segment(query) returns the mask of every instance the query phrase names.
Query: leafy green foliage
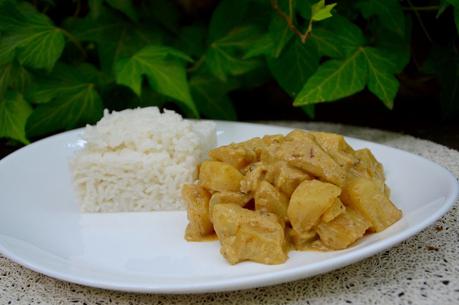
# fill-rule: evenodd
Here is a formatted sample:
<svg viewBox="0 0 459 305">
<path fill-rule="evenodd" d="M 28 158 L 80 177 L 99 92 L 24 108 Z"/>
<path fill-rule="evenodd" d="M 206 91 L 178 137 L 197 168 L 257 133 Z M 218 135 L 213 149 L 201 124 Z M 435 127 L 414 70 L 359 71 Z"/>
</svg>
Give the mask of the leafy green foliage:
<svg viewBox="0 0 459 305">
<path fill-rule="evenodd" d="M 28 141 L 26 136 L 25 129 L 26 123 L 28 118 L 32 111 L 31 107 L 23 98 L 21 94 L 12 91 L 8 91 L 4 97 L 0 102 L 0 138 L 7 137 L 21 142 L 27 145 Z"/>
<path fill-rule="evenodd" d="M 274 77 L 282 88 L 292 97 L 296 96 L 310 76 L 316 71 L 319 65 L 319 56 L 317 50 L 311 41 L 304 44 L 297 40 L 293 40 L 287 47 L 278 59 L 270 58 L 268 62 L 269 67 Z M 289 69 L 285 69 L 285 67 L 290 67 Z"/>
<path fill-rule="evenodd" d="M 314 21 L 321 21 L 328 18 L 332 17 L 331 10 L 335 7 L 337 3 L 330 4 L 326 5 L 324 0 L 321 0 L 315 4 L 312 5 L 311 10 L 311 19 Z"/>
<path fill-rule="evenodd" d="M 192 60 L 185 54 L 171 48 L 160 46 L 148 46 L 135 53 L 132 57 L 120 59 L 115 66 L 116 81 L 131 88 L 137 95 L 141 95 L 142 80 L 142 76 L 145 75 L 151 88 L 162 94 L 182 102 L 197 116 L 198 114 L 190 94 L 186 77 L 185 62 Z"/>
<path fill-rule="evenodd" d="M 15 57 L 22 65 L 34 68 L 44 68 L 49 70 L 53 67 L 63 50 L 65 43 L 64 35 L 60 29 L 55 27 L 49 19 L 44 15 L 39 13 L 32 7 L 26 4 L 17 9 L 10 1 L 5 1 L 0 8 L 0 18 L 2 21 L 0 25 L 0 30 L 5 34 L 0 41 L 0 64 L 11 62 Z"/>
<path fill-rule="evenodd" d="M 311 104 L 336 100 L 343 97 L 348 96 L 362 90 L 365 86 L 367 75 L 367 64 L 360 48 L 348 57 L 343 60 L 330 60 L 321 65 L 316 73 L 310 77 L 296 98 L 294 104 L 299 105 Z"/>
<path fill-rule="evenodd" d="M 101 118 L 103 109 L 102 102 L 97 88 L 99 83 L 98 74 L 91 66 L 83 66 L 74 68 L 64 65 L 57 65 L 49 78 L 40 80 L 35 87 L 33 87 L 28 98 L 39 105 L 32 113 L 27 123 L 27 134 L 32 137 L 43 135 L 55 130 L 71 129 L 86 123 L 94 123 Z"/>
<path fill-rule="evenodd" d="M 362 15 L 366 18 L 377 17 L 380 24 L 388 29 L 401 36 L 403 36 L 405 32 L 405 19 L 400 2 L 399 0 L 363 0 L 358 2 L 357 6 L 360 8 Z"/>
<path fill-rule="evenodd" d="M 247 90 L 273 80 L 294 100 L 293 104 L 312 117 L 317 103 L 336 101 L 364 90 L 371 92 L 388 108 L 392 108 L 407 66 L 410 61 L 412 23 L 420 21 L 418 15 L 427 10 L 419 10 L 408 1 L 388 0 L 367 0 L 330 2 L 322 0 L 219 0 L 215 7 L 206 7 L 200 12 L 200 6 L 191 1 L 82 0 L 69 2 L 0 0 L 0 136 L 26 144 L 30 139 L 95 122 L 101 117 L 104 108 L 112 110 L 150 106 L 167 107 L 174 103 L 185 116 L 233 120 L 238 118 L 231 97 L 237 96 L 233 92 Z M 449 113 L 458 113 L 458 72 L 457 32 L 453 31 L 455 36 L 442 47 L 433 48 L 422 73 L 440 80 L 442 108 Z M 455 23 L 459 33 L 459 0 L 439 0 L 428 3 L 431 8 L 438 2 L 437 18 Z M 410 64 L 410 72 L 422 63 Z"/>
<path fill-rule="evenodd" d="M 209 117 L 226 120 L 236 120 L 236 113 L 230 99 L 226 93 L 232 89 L 228 83 L 222 82 L 210 76 L 204 75 L 197 75 L 190 80 L 191 93 L 197 105 L 199 112 Z"/>
</svg>

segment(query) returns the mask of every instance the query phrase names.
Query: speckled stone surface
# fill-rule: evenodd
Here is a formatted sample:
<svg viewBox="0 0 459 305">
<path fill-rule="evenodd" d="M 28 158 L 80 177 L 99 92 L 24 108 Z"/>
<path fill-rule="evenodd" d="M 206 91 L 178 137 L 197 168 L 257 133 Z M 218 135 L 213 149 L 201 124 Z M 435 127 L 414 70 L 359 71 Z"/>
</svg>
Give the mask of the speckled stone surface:
<svg viewBox="0 0 459 305">
<path fill-rule="evenodd" d="M 357 263 L 326 274 L 294 282 L 268 287 L 235 292 L 194 295 L 148 295 L 124 293 L 86 287 L 56 280 L 21 267 L 0 255 L 0 305 L 13 304 L 128 304 L 134 305 L 153 304 L 235 304 L 370 304 L 436 304 L 440 305 L 459 304 L 459 238 L 458 201 L 455 205 L 441 220 L 414 237 L 389 250 Z M 403 149 L 430 159 L 442 165 L 459 177 L 459 152 L 431 142 L 399 134 L 348 126 L 316 123 L 291 123 L 276 124 L 293 127 L 337 132 L 342 134 L 372 141 Z"/>
</svg>

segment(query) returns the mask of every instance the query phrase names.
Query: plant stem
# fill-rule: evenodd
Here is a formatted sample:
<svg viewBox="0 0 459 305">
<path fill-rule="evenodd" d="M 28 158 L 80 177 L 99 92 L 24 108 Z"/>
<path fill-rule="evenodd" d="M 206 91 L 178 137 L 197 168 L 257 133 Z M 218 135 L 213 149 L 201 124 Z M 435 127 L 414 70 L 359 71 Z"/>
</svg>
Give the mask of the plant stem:
<svg viewBox="0 0 459 305">
<path fill-rule="evenodd" d="M 406 0 L 406 1 L 411 9 L 412 7 L 413 12 L 415 15 L 422 29 L 428 40 L 432 43 L 432 40 L 429 33 L 426 28 L 418 11 L 414 5 L 412 4 L 411 0 Z"/>
<path fill-rule="evenodd" d="M 305 43 L 306 41 L 309 37 L 312 30 L 312 18 L 309 22 L 307 29 L 304 33 L 299 30 L 295 25 L 293 19 L 293 15 L 292 2 L 293 1 L 289 0 L 289 9 L 291 16 L 287 15 L 279 6 L 277 0 L 271 0 L 271 4 L 276 13 L 282 18 L 286 21 L 287 25 L 293 33 L 295 33 L 300 39 L 302 43 Z"/>
<path fill-rule="evenodd" d="M 72 34 L 64 29 L 60 28 L 58 29 L 76 46 L 81 52 L 86 59 L 87 55 L 86 51 L 83 47 L 78 39 Z"/>
</svg>

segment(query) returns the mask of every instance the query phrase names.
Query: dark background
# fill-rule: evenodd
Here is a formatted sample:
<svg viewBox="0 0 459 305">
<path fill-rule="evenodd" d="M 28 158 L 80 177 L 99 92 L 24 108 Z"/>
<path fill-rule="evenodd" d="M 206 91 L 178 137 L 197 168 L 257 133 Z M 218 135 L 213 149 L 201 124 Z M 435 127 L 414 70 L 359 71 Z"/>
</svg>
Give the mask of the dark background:
<svg viewBox="0 0 459 305">
<path fill-rule="evenodd" d="M 411 58 L 410 62 L 398 77 L 400 82 L 400 88 L 392 110 L 387 109 L 375 96 L 366 91 L 336 102 L 320 104 L 316 106 L 316 114 L 314 119 L 309 118 L 301 109 L 292 106 L 292 98 L 282 91 L 274 80 L 255 88 L 229 93 L 234 103 L 239 121 L 293 120 L 298 121 L 317 121 L 337 123 L 368 127 L 399 132 L 430 140 L 450 147 L 459 150 L 459 72 L 450 74 L 449 78 L 440 79 L 434 75 L 425 74 L 422 70 L 422 65 L 430 55 L 433 49 L 438 46 L 451 50 L 455 57 L 459 58 L 458 37 L 454 23 L 453 9 L 447 9 L 440 18 L 436 18 L 437 11 L 423 11 L 421 16 L 424 27 L 412 15 Z M 190 19 L 207 17 L 211 14 L 218 0 L 199 0 L 192 3 L 187 13 Z M 0 158 L 21 147 L 17 144 L 0 138 Z M 442 96 L 445 80 L 454 85 L 449 92 L 453 107 L 449 106 L 445 109 Z M 58 5 L 52 13 L 58 16 L 65 15 L 64 9 L 74 10 L 73 5 Z M 451 62 L 452 67 L 456 66 L 459 71 L 459 64 Z M 440 63 L 443 58 L 439 58 L 433 63 Z M 191 1 L 177 1 L 186 4 Z M 172 105 L 173 110 L 178 110 Z M 422 1 L 414 1 L 418 4 Z"/>
</svg>

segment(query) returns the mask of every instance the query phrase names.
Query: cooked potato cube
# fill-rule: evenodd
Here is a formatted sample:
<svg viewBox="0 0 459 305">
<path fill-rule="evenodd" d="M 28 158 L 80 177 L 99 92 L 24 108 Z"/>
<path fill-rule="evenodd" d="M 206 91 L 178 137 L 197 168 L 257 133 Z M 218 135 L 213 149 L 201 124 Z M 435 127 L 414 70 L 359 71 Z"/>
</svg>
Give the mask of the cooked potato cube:
<svg viewBox="0 0 459 305">
<path fill-rule="evenodd" d="M 267 169 L 265 165 L 260 162 L 256 163 L 254 163 L 250 165 L 244 177 L 241 181 L 241 185 L 240 188 L 241 192 L 249 194 L 255 192 L 258 187 L 258 186 L 265 178 L 266 172 L 267 174 Z"/>
<path fill-rule="evenodd" d="M 380 232 L 400 219 L 402 214 L 385 194 L 384 190 L 382 190 L 378 182 L 372 179 L 361 177 L 349 177 L 341 195 L 341 199 L 345 205 L 349 206 L 360 212 L 371 224 L 370 229 L 376 232 Z"/>
<path fill-rule="evenodd" d="M 293 228 L 300 234 L 310 231 L 320 220 L 323 213 L 332 206 L 341 192 L 341 189 L 335 185 L 317 180 L 305 180 L 296 189 L 291 196 L 287 212 L 288 217 Z"/>
<path fill-rule="evenodd" d="M 200 185 L 186 184 L 182 188 L 182 195 L 187 205 L 187 214 L 189 222 L 186 229 L 185 235 L 185 239 L 189 241 L 200 241 L 206 238 L 205 237 L 214 233 L 213 227 L 209 215 L 209 205 L 210 193 Z"/>
<path fill-rule="evenodd" d="M 209 215 L 212 222 L 213 216 L 213 210 L 216 204 L 235 204 L 240 206 L 243 207 L 252 199 L 252 195 L 235 192 L 229 192 L 223 191 L 225 192 L 217 192 L 212 195 L 209 202 Z"/>
<path fill-rule="evenodd" d="M 209 151 L 208 156 L 215 160 L 224 162 L 229 164 L 240 170 L 248 165 L 253 162 L 256 162 L 257 158 L 256 153 L 252 150 L 244 148 L 242 145 L 234 144 L 229 144 L 231 145 L 222 146 Z"/>
<path fill-rule="evenodd" d="M 332 133 L 320 132 L 310 132 L 314 137 L 317 143 L 339 164 L 344 167 L 349 168 L 357 162 L 357 159 L 351 146 L 349 146 L 342 135 Z"/>
<path fill-rule="evenodd" d="M 283 193 L 290 197 L 293 192 L 299 184 L 303 181 L 312 179 L 312 177 L 305 172 L 297 168 L 292 167 L 283 161 L 279 161 L 270 164 L 266 166 L 267 168 L 266 180 L 267 180 L 271 183 Z"/>
<path fill-rule="evenodd" d="M 287 196 L 279 191 L 267 181 L 262 181 L 259 185 L 255 193 L 255 210 L 258 211 L 270 212 L 278 216 L 281 221 L 287 220 L 287 211 L 289 200 Z"/>
<path fill-rule="evenodd" d="M 355 169 L 365 177 L 381 180 L 383 183 L 385 179 L 384 170 L 382 164 L 378 162 L 372 153 L 369 149 L 366 148 L 355 151 L 355 154 L 358 159 L 358 161 L 355 166 Z"/>
<path fill-rule="evenodd" d="M 278 264 L 282 263 L 287 259 L 285 237 L 283 228 L 274 214 L 248 210 L 233 204 L 217 204 L 214 209 L 214 213 L 213 217 L 214 223 L 214 227 L 221 244 L 221 253 L 231 264 L 235 264 L 239 262 L 248 260 L 266 264 Z"/>
<path fill-rule="evenodd" d="M 344 249 L 359 239 L 364 235 L 370 224 L 361 214 L 351 208 L 348 208 L 337 217 L 327 223 L 320 223 L 317 227 L 317 232 L 323 244 L 330 248 L 335 250 Z"/>
<path fill-rule="evenodd" d="M 292 228 L 288 228 L 287 231 L 287 235 L 290 242 L 294 249 L 300 251 L 311 250 L 312 248 L 312 244 L 317 238 L 317 234 L 315 230 L 311 230 L 307 232 L 301 234 Z"/>
<path fill-rule="evenodd" d="M 341 186 L 344 184 L 346 177 L 346 170 L 342 167 L 327 153 L 320 147 L 314 139 L 314 137 L 306 132 L 297 130 L 288 134 L 286 137 L 286 141 L 274 146 L 272 145 L 267 148 L 267 152 L 271 157 L 273 159 L 285 160 L 289 164 L 305 171 L 309 174 L 318 177 L 322 180 Z"/>
<path fill-rule="evenodd" d="M 199 182 L 201 185 L 209 190 L 216 191 L 225 191 L 238 192 L 240 188 L 240 183 L 244 176 L 234 167 L 228 164 L 218 161 L 205 161 L 200 165 L 199 176 Z"/>
<path fill-rule="evenodd" d="M 347 209 L 346 208 L 343 203 L 339 198 L 336 198 L 335 202 L 322 214 L 321 220 L 324 222 L 329 222 L 337 217 L 342 213 Z"/>
</svg>

